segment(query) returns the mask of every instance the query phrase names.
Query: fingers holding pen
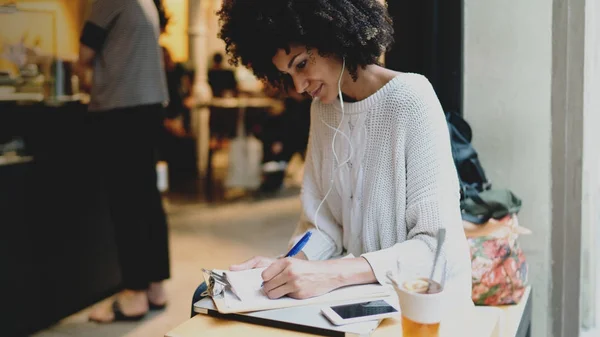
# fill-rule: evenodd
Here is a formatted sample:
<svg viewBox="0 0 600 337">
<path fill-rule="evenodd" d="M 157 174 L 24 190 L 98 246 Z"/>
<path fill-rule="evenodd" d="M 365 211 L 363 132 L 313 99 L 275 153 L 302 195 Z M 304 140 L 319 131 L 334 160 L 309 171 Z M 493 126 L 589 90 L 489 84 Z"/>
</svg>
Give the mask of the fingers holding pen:
<svg viewBox="0 0 600 337">
<path fill-rule="evenodd" d="M 274 299 L 279 298 L 297 290 L 294 280 L 296 276 L 293 267 L 294 263 L 293 259 L 285 258 L 287 259 L 281 259 L 275 262 L 262 272 L 262 277 L 264 281 L 263 290 L 268 297 Z"/>
</svg>

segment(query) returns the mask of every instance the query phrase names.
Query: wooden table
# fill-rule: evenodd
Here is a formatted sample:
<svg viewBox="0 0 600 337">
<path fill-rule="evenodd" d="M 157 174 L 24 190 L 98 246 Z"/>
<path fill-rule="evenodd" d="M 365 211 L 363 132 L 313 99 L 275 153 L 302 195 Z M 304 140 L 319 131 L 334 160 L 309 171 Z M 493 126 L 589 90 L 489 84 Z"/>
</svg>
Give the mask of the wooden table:
<svg viewBox="0 0 600 337">
<path fill-rule="evenodd" d="M 458 310 L 453 313 L 457 315 L 446 324 L 441 326 L 440 337 L 452 337 L 456 336 L 467 337 L 531 337 L 531 318 L 532 310 L 531 287 L 528 287 L 520 303 L 516 305 L 493 307 L 474 307 L 471 312 Z M 221 319 L 199 314 L 190 319 L 167 333 L 165 337 L 193 337 L 200 336 L 204 337 L 255 336 L 267 337 L 276 336 L 292 337 L 311 336 L 310 334 L 296 332 L 240 322 Z M 384 320 L 371 336 L 375 337 L 401 337 L 401 325 L 399 317 Z"/>
<path fill-rule="evenodd" d="M 290 337 L 313 336 L 308 334 L 257 325 L 215 318 L 205 315 L 197 315 L 167 333 L 166 337 L 201 337 L 257 336 L 266 337 L 277 336 Z M 439 337 L 452 337 L 456 336 L 467 337 L 501 337 L 498 323 L 502 313 L 502 309 L 491 307 L 478 307 L 469 312 L 468 310 L 456 312 L 456 318 L 449 320 L 447 324 L 442 323 Z M 402 337 L 400 317 L 396 317 L 392 319 L 385 319 L 372 335 L 374 337 Z"/>
<path fill-rule="evenodd" d="M 522 299 L 517 305 L 497 306 L 503 313 L 499 324 L 501 336 L 506 337 L 531 337 L 532 302 L 531 293 L 531 287 L 527 287 Z"/>
</svg>

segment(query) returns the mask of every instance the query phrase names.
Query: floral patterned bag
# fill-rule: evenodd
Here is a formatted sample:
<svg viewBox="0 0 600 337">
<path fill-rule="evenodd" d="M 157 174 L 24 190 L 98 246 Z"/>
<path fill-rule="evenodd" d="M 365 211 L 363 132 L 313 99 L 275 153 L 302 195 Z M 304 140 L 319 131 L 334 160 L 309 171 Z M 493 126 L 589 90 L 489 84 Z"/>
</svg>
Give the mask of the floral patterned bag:
<svg viewBox="0 0 600 337">
<path fill-rule="evenodd" d="M 519 226 L 517 217 L 514 213 L 499 220 L 491 219 L 483 225 L 477 225 L 467 222 L 463 222 L 466 235 L 470 246 L 472 265 L 472 300 L 476 305 L 491 306 L 513 304 L 518 303 L 522 297 L 527 283 L 528 266 L 524 255 L 517 242 L 518 234 L 531 234 L 529 230 Z"/>
</svg>

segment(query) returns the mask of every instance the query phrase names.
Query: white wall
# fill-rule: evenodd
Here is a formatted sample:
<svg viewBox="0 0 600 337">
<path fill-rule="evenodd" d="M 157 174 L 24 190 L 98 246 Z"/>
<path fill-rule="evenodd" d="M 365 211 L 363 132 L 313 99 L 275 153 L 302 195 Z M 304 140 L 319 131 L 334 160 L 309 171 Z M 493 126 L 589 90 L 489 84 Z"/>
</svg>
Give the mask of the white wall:
<svg viewBox="0 0 600 337">
<path fill-rule="evenodd" d="M 501 0 L 464 0 L 464 114 L 474 131 L 474 145 L 478 151 L 487 174 L 496 188 L 507 187 L 524 200 L 520 218 L 521 225 L 530 228 L 535 234 L 519 238 L 530 265 L 530 282 L 534 288 L 533 337 L 550 336 L 549 302 L 551 282 L 550 278 L 551 180 L 551 115 L 552 27 L 552 1 L 544 0 L 511 1 Z"/>
<path fill-rule="evenodd" d="M 584 117 L 585 121 L 584 126 L 583 187 L 583 206 L 582 223 L 583 237 L 582 244 L 584 248 L 582 272 L 582 312 L 584 326 L 591 326 L 595 323 L 600 333 L 600 150 L 600 133 L 598 129 L 600 125 L 600 78 L 600 26 L 598 20 L 600 20 L 600 4 L 596 1 L 587 0 L 586 5 L 585 70 Z"/>
</svg>

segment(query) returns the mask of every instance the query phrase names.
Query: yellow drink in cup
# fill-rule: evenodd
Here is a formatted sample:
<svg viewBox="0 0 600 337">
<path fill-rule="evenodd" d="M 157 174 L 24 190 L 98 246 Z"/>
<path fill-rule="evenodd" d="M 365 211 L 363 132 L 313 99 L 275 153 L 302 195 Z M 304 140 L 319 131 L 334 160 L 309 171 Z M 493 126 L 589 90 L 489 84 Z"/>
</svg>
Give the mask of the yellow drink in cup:
<svg viewBox="0 0 600 337">
<path fill-rule="evenodd" d="M 439 328 L 445 309 L 445 293 L 443 288 L 439 283 L 422 278 L 403 282 L 401 285 L 395 284 L 395 289 L 397 293 L 401 310 L 402 320 L 402 337 L 439 337 Z"/>
</svg>

